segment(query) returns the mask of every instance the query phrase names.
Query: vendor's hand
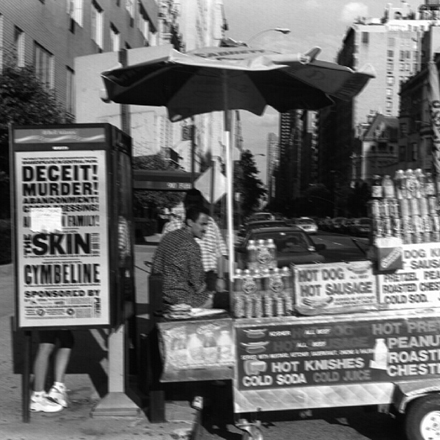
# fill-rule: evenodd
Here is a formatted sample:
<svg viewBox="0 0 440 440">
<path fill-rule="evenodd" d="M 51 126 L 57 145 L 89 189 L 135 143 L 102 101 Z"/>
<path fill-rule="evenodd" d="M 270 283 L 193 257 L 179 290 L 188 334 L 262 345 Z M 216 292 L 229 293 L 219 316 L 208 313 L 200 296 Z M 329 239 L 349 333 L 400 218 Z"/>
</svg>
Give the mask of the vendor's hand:
<svg viewBox="0 0 440 440">
<path fill-rule="evenodd" d="M 226 284 L 224 278 L 217 278 L 216 283 L 216 291 L 219 292 L 224 292 L 226 289 Z"/>
<path fill-rule="evenodd" d="M 212 309 L 213 307 L 213 301 L 214 297 L 213 293 L 209 292 L 209 294 L 208 298 L 205 303 L 201 305 L 201 308 Z"/>
</svg>

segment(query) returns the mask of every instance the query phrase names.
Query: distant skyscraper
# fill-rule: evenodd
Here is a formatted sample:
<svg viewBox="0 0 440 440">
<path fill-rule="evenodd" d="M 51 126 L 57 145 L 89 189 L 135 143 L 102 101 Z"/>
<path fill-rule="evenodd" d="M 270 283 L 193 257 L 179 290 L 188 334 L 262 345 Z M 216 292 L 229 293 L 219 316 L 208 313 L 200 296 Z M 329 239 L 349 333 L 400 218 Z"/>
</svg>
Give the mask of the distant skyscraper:
<svg viewBox="0 0 440 440">
<path fill-rule="evenodd" d="M 336 171 L 342 185 L 350 180 L 351 158 L 358 140 L 356 136 L 357 128 L 366 123 L 370 113 L 381 113 L 387 116 L 398 116 L 400 101 L 400 85 L 420 69 L 421 59 L 421 38 L 433 23 L 433 17 L 437 23 L 438 16 L 434 17 L 427 0 L 426 4 L 421 6 L 418 11 L 412 11 L 408 3 L 403 0 L 398 8 L 388 3 L 382 18 L 358 19 L 348 30 L 343 40 L 343 45 L 337 57 L 337 62 L 357 70 L 368 64 L 372 65 L 376 73 L 376 78 L 372 79 L 361 93 L 350 102 L 338 102 L 332 107 L 320 112 L 319 121 L 320 127 L 319 131 L 320 179 L 324 183 L 331 170 Z M 366 176 L 368 180 L 372 176 Z"/>
<path fill-rule="evenodd" d="M 269 133 L 267 143 L 267 179 L 268 199 L 269 203 L 275 195 L 275 179 L 274 172 L 277 168 L 279 163 L 279 149 L 278 136 L 274 133 Z"/>
</svg>

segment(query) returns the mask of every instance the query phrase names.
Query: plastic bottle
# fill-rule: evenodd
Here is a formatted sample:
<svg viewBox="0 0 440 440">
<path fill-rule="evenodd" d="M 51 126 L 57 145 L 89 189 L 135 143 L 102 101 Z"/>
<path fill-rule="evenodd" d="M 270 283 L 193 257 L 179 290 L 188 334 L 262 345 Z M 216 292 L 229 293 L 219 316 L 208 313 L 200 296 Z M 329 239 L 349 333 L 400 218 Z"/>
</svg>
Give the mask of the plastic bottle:
<svg viewBox="0 0 440 440">
<path fill-rule="evenodd" d="M 422 170 L 422 169 L 419 168 L 415 170 L 414 174 L 417 180 L 416 191 L 416 198 L 420 198 L 425 196 L 425 176 Z"/>
<path fill-rule="evenodd" d="M 385 175 L 382 180 L 382 185 L 383 197 L 386 199 L 393 199 L 395 196 L 395 191 L 394 184 L 390 176 L 389 175 Z"/>
<path fill-rule="evenodd" d="M 236 269 L 234 277 L 233 288 L 234 292 L 242 292 L 243 278 L 243 274 L 241 269 Z"/>
<path fill-rule="evenodd" d="M 433 173 L 427 172 L 425 176 L 425 196 L 427 197 L 431 196 L 435 196 L 435 183 L 432 174 Z"/>
<path fill-rule="evenodd" d="M 401 199 L 406 198 L 406 179 L 405 174 L 403 170 L 397 170 L 395 176 L 395 186 L 396 198 L 400 200 Z"/>
<path fill-rule="evenodd" d="M 284 292 L 285 310 L 287 315 L 291 315 L 293 312 L 293 281 L 291 272 L 288 267 L 282 267 L 282 276 L 284 288 Z"/>
<path fill-rule="evenodd" d="M 269 264 L 269 268 L 273 268 L 277 267 L 277 263 L 276 246 L 273 239 L 271 237 L 269 240 L 268 238 L 267 247 L 269 252 L 271 256 L 271 259 Z"/>
<path fill-rule="evenodd" d="M 266 240 L 260 239 L 259 241 L 258 239 L 257 252 L 257 264 L 258 268 L 262 269 L 265 268 L 269 268 L 272 257 L 269 251 Z"/>
<path fill-rule="evenodd" d="M 377 338 L 375 344 L 373 357 L 375 365 L 375 368 L 380 369 L 385 369 L 387 368 L 388 360 L 388 347 L 386 346 L 385 339 L 383 338 Z"/>
<path fill-rule="evenodd" d="M 416 197 L 418 181 L 417 180 L 412 169 L 407 169 L 405 174 L 406 176 L 406 188 L 407 190 L 406 195 L 408 199 L 414 198 Z"/>
<path fill-rule="evenodd" d="M 249 240 L 247 247 L 248 263 L 248 269 L 255 269 L 257 264 L 256 245 L 254 240 Z"/>
<path fill-rule="evenodd" d="M 214 364 L 218 361 L 218 347 L 217 342 L 212 331 L 207 330 L 204 335 L 203 350 L 203 355 L 204 359 L 207 363 Z"/>
<path fill-rule="evenodd" d="M 219 349 L 218 358 L 219 362 L 227 362 L 232 360 L 233 356 L 233 343 L 230 334 L 228 330 L 221 330 L 220 335 L 218 342 L 218 351 Z"/>
<path fill-rule="evenodd" d="M 197 364 L 201 364 L 203 361 L 203 346 L 202 342 L 196 333 L 192 333 L 189 338 L 188 343 L 189 362 L 187 362 L 191 365 Z"/>
<path fill-rule="evenodd" d="M 374 175 L 373 178 L 372 186 L 371 191 L 371 195 L 373 199 L 381 199 L 383 196 L 383 190 L 382 183 L 380 175 Z"/>
</svg>

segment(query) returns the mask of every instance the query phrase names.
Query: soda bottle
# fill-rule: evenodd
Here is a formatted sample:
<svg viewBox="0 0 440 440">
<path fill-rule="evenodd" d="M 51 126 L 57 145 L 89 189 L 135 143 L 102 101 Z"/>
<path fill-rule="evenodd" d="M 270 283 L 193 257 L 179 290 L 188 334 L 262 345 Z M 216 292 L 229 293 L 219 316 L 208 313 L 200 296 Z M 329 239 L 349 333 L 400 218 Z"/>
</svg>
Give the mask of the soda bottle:
<svg viewBox="0 0 440 440">
<path fill-rule="evenodd" d="M 404 198 L 399 200 L 400 215 L 402 218 L 411 216 L 410 215 L 410 211 L 409 200 L 408 198 Z"/>
<path fill-rule="evenodd" d="M 270 238 L 267 243 L 268 252 L 270 253 L 271 258 L 268 268 L 273 268 L 277 267 L 276 244 L 275 246 L 274 239 Z"/>
<path fill-rule="evenodd" d="M 391 234 L 395 237 L 402 238 L 402 221 L 400 217 L 395 217 L 393 218 L 392 219 L 392 224 L 393 234 Z"/>
<path fill-rule="evenodd" d="M 371 192 L 372 190 L 371 195 L 373 199 L 381 199 L 383 196 L 383 190 L 382 183 L 380 175 L 374 175 L 373 178 Z"/>
<path fill-rule="evenodd" d="M 422 170 L 422 169 L 419 168 L 415 170 L 415 176 L 417 180 L 416 193 L 416 198 L 420 198 L 425 196 L 425 176 Z"/>
<path fill-rule="evenodd" d="M 420 215 L 423 217 L 429 214 L 428 204 L 428 200 L 426 197 L 422 197 L 418 199 L 417 198 L 418 202 Z"/>
<path fill-rule="evenodd" d="M 397 170 L 395 176 L 395 189 L 397 199 L 401 199 L 406 198 L 406 179 L 405 174 L 403 170 Z"/>
<path fill-rule="evenodd" d="M 423 242 L 427 243 L 432 241 L 432 221 L 431 216 L 427 215 L 423 217 L 422 216 L 423 227 L 422 225 L 423 233 L 422 231 L 423 238 Z"/>
<path fill-rule="evenodd" d="M 418 182 L 416 178 L 412 169 L 408 169 L 407 171 L 406 169 L 406 180 L 407 198 L 411 199 L 416 197 Z"/>
<path fill-rule="evenodd" d="M 254 240 L 249 240 L 247 247 L 248 261 L 248 268 L 250 269 L 254 269 L 256 268 L 257 262 L 256 245 Z"/>
<path fill-rule="evenodd" d="M 432 215 L 437 215 L 438 206 L 437 199 L 435 196 L 430 196 L 427 198 L 429 214 Z"/>
<path fill-rule="evenodd" d="M 395 197 L 395 191 L 394 184 L 390 176 L 389 175 L 385 175 L 382 180 L 382 189 L 383 197 L 386 199 L 391 199 Z"/>
<path fill-rule="evenodd" d="M 427 197 L 431 196 L 435 196 L 435 185 L 432 173 L 428 172 L 427 172 L 425 176 L 425 194 Z"/>
<path fill-rule="evenodd" d="M 241 318 L 245 317 L 245 299 L 243 293 L 238 292 L 234 292 L 234 316 L 237 318 Z"/>
<path fill-rule="evenodd" d="M 411 244 L 412 242 L 413 227 L 412 223 L 411 218 L 412 217 L 406 216 L 402 218 L 402 230 L 403 240 L 404 244 Z"/>
<path fill-rule="evenodd" d="M 422 220 L 421 216 L 417 215 L 413 215 L 415 216 L 412 216 L 413 230 L 413 242 L 414 244 L 418 244 L 422 242 L 423 223 Z"/>
</svg>

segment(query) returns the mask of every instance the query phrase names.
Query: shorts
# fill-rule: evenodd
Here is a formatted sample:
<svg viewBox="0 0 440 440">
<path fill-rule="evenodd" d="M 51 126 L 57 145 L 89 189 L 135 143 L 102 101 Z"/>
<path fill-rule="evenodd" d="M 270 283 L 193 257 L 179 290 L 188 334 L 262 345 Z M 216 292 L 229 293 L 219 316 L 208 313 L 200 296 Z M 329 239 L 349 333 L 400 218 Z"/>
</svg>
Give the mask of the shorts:
<svg viewBox="0 0 440 440">
<path fill-rule="evenodd" d="M 56 341 L 58 340 L 60 344 L 59 348 L 73 348 L 74 344 L 74 337 L 72 331 L 68 330 L 42 330 L 38 332 L 39 336 L 39 343 L 46 343 L 55 345 Z"/>
</svg>

